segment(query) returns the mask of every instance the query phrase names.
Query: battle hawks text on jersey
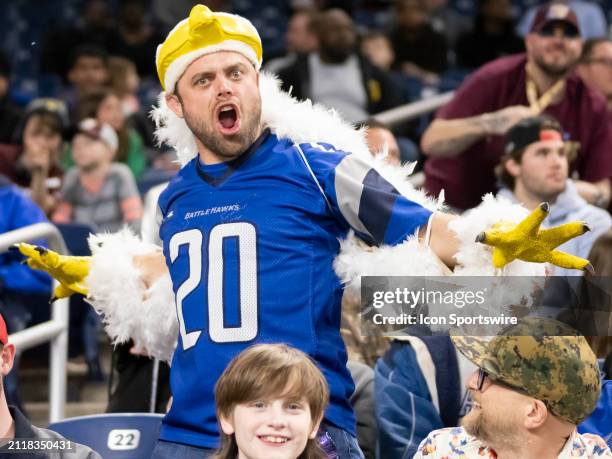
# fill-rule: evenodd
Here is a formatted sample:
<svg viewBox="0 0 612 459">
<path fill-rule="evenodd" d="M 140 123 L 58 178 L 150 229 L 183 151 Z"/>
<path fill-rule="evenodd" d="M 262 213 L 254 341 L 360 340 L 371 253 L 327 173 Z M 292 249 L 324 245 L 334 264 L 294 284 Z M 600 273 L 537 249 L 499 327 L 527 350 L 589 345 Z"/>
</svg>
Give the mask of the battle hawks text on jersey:
<svg viewBox="0 0 612 459">
<path fill-rule="evenodd" d="M 339 241 L 352 227 L 364 240 L 377 244 L 398 244 L 427 222 L 432 212 L 403 197 L 373 169 L 356 156 L 335 150 L 331 145 L 313 144 L 294 145 L 291 141 L 278 138 L 267 130 L 246 153 L 230 163 L 203 166 L 197 157 L 184 167 L 160 197 L 159 203 L 163 217 L 160 233 L 175 292 L 180 335 L 172 363 L 171 385 L 174 398 L 171 410 L 165 418 L 160 435 L 162 440 L 216 448 L 218 436 L 213 389 L 218 378 L 231 359 L 248 346 L 263 342 L 283 342 L 300 349 L 314 358 L 327 378 L 330 388 L 331 402 L 324 418 L 329 422 L 355 435 L 355 421 L 349 401 L 354 386 L 346 365 L 346 352 L 339 333 L 342 286 L 331 265 L 339 250 Z"/>
</svg>

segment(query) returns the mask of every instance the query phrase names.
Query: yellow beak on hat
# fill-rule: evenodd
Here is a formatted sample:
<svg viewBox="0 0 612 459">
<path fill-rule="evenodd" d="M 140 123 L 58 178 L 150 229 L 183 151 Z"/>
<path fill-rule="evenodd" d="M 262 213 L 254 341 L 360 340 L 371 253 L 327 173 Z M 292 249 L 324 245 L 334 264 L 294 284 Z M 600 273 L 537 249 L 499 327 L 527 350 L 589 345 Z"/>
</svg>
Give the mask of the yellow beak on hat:
<svg viewBox="0 0 612 459">
<path fill-rule="evenodd" d="M 165 41 L 157 47 L 156 64 L 159 79 L 162 86 L 167 92 L 173 92 L 175 84 L 188 66 L 196 59 L 206 54 L 222 51 L 233 51 L 243 54 L 259 71 L 262 61 L 262 44 L 258 32 L 249 20 L 240 16 L 226 13 L 214 12 L 204 5 L 196 5 L 192 9 L 188 18 L 180 22 L 168 35 Z"/>
</svg>

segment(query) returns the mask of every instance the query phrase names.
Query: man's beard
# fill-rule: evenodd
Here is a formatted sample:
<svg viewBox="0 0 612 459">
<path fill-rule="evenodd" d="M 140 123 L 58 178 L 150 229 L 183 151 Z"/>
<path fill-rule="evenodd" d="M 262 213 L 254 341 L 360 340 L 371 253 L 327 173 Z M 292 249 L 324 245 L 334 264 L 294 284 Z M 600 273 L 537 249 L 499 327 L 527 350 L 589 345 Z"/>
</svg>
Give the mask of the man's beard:
<svg viewBox="0 0 612 459">
<path fill-rule="evenodd" d="M 575 62 L 570 60 L 564 65 L 553 65 L 546 63 L 541 55 L 535 55 L 534 60 L 535 64 L 548 76 L 554 79 L 558 79 L 563 77 L 568 74 L 573 67 Z"/>
<path fill-rule="evenodd" d="M 473 436 L 485 443 L 489 445 L 494 445 L 498 447 L 502 445 L 507 448 L 516 446 L 515 442 L 518 437 L 518 429 L 512 422 L 500 416 L 494 417 L 484 412 L 482 408 L 478 409 L 473 408 L 461 421 L 461 425 L 468 434 Z"/>
<path fill-rule="evenodd" d="M 259 101 L 256 106 L 251 108 L 251 111 L 240 119 L 241 125 L 240 132 L 228 137 L 226 137 L 216 131 L 216 119 L 211 123 L 207 123 L 201 119 L 193 118 L 187 113 L 185 113 L 185 122 L 193 133 L 201 143 L 218 156 L 227 160 L 235 159 L 247 150 L 249 146 L 254 143 L 260 131 L 261 119 L 261 101 Z"/>
</svg>

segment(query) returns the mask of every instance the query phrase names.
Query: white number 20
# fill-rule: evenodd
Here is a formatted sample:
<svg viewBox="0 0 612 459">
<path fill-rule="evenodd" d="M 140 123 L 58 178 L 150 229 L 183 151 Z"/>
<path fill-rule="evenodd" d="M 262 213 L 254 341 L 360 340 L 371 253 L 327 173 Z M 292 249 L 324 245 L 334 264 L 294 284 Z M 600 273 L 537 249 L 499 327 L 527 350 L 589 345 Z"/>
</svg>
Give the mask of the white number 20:
<svg viewBox="0 0 612 459">
<path fill-rule="evenodd" d="M 220 343 L 249 341 L 256 337 L 258 329 L 256 229 L 252 224 L 245 222 L 219 224 L 210 231 L 208 247 L 208 276 L 207 283 L 209 331 L 211 340 Z M 180 246 L 188 245 L 189 276 L 177 289 L 176 300 L 180 331 L 184 351 L 195 345 L 201 334 L 201 330 L 187 332 L 183 314 L 183 301 L 200 283 L 202 275 L 202 249 L 204 237 L 201 231 L 196 228 L 175 234 L 171 239 L 169 247 L 172 264 L 178 256 Z M 224 270 L 223 249 L 223 239 L 229 237 L 238 237 L 240 327 L 224 327 L 223 276 Z"/>
</svg>

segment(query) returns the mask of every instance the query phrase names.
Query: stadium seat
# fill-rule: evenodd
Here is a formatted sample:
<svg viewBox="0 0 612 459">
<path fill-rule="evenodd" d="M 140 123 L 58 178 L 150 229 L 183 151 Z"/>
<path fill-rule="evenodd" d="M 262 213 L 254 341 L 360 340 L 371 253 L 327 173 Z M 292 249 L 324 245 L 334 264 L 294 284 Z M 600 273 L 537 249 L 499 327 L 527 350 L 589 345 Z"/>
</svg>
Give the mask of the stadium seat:
<svg viewBox="0 0 612 459">
<path fill-rule="evenodd" d="M 140 413 L 135 414 L 125 413 L 118 414 L 114 413 L 76 417 L 50 424 L 49 429 L 57 432 L 67 438 L 78 443 L 86 445 L 98 452 L 105 459 L 150 459 L 157 440 L 163 415 Z"/>
</svg>

